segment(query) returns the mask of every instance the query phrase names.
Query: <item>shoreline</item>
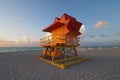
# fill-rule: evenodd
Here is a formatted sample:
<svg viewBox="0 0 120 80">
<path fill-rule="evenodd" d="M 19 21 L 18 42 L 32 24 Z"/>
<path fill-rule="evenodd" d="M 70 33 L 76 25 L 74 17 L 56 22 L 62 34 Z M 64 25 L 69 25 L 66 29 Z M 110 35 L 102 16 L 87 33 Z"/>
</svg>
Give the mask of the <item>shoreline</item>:
<svg viewBox="0 0 120 80">
<path fill-rule="evenodd" d="M 39 47 L 0 47 L 1 48 L 12 48 L 10 49 L 15 48 L 21 48 L 24 50 L 18 50 L 16 49 L 15 51 L 13 50 L 7 51 L 9 50 L 6 51 L 1 50 L 3 51 L 0 50 L 0 54 L 3 53 L 12 53 L 23 52 L 36 51 L 40 51 L 44 49 L 45 48 Z M 109 49 L 116 48 L 120 48 L 119 46 L 112 46 L 106 47 L 108 46 L 103 47 L 99 46 L 99 47 L 94 46 L 90 47 L 80 47 L 82 46 L 76 48 L 80 51 L 90 50 L 97 49 Z M 31 50 L 28 49 L 27 51 L 26 48 L 31 48 Z M 36 50 L 34 48 L 35 48 L 39 48 Z M 25 48 L 26 49 L 24 49 L 24 48 Z M 32 49 L 32 48 L 33 48 L 33 49 Z"/>
</svg>

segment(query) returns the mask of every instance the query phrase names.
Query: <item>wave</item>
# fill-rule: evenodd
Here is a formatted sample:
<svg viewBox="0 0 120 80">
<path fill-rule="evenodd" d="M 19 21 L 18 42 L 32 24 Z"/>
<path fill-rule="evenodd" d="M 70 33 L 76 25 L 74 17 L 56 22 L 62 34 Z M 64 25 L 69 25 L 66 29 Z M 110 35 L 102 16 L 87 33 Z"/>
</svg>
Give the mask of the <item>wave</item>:
<svg viewBox="0 0 120 80">
<path fill-rule="evenodd" d="M 1 47 L 0 49 L 0 53 L 5 52 L 17 52 L 28 51 L 41 50 L 43 49 L 40 47 Z"/>
</svg>

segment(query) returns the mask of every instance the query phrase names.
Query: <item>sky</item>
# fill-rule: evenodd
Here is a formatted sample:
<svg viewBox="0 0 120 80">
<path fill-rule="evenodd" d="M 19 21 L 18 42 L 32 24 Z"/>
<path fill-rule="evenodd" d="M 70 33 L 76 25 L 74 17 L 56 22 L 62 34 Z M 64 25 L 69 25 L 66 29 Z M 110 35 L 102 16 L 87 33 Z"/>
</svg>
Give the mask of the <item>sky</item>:
<svg viewBox="0 0 120 80">
<path fill-rule="evenodd" d="M 43 30 L 44 28 L 52 23 L 53 23 L 55 17 L 60 17 L 65 13 L 66 13 L 76 18 L 77 20 L 85 25 L 85 31 L 82 35 L 81 40 L 80 42 L 81 46 L 96 46 L 94 45 L 103 46 L 108 46 L 108 45 L 112 46 L 116 46 L 120 45 L 120 4 L 119 6 L 120 0 L 68 0 L 70 1 L 66 0 L 0 0 L 0 47 L 33 47 L 39 46 L 40 42 L 39 43 L 40 38 L 44 37 L 47 34 L 44 32 L 42 32 L 42 28 Z"/>
</svg>

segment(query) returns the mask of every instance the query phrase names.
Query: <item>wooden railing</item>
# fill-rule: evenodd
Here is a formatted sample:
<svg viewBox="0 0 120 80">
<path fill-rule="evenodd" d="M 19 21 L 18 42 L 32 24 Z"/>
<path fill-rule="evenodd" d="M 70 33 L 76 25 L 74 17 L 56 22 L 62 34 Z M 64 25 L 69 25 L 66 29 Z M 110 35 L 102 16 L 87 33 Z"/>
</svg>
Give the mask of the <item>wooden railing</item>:
<svg viewBox="0 0 120 80">
<path fill-rule="evenodd" d="M 50 36 L 48 36 L 40 39 L 40 43 L 43 44 L 51 44 L 52 42 L 52 35 Z"/>
<path fill-rule="evenodd" d="M 62 43 L 65 41 L 65 35 L 57 34 L 53 35 L 52 35 L 44 37 L 45 38 L 40 39 L 40 44 L 54 44 L 55 42 L 55 41 L 59 40 L 61 44 Z M 80 41 L 80 37 L 78 35 L 78 44 Z"/>
<path fill-rule="evenodd" d="M 54 41 L 59 40 L 63 41 L 64 40 L 65 40 L 64 36 L 66 35 L 56 34 L 55 35 L 51 35 L 40 39 L 40 43 L 43 44 L 54 44 Z"/>
</svg>

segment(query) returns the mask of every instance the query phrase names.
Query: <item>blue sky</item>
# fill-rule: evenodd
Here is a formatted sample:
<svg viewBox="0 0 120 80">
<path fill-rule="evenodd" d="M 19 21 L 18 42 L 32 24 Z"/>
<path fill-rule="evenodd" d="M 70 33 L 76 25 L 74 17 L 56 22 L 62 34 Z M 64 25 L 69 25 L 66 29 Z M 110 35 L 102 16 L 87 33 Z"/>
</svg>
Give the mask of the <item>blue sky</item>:
<svg viewBox="0 0 120 80">
<path fill-rule="evenodd" d="M 0 47 L 13 46 L 38 46 L 39 44 L 38 42 L 40 38 L 44 36 L 46 34 L 41 30 L 43 29 L 47 26 L 51 24 L 54 20 L 55 16 L 60 17 L 65 13 L 66 13 L 74 17 L 79 21 L 83 23 L 86 27 L 86 31 L 83 36 L 81 40 L 81 45 L 88 45 L 86 46 L 93 45 L 114 45 L 112 46 L 120 45 L 120 4 L 119 6 L 120 0 L 68 0 L 70 1 L 66 0 L 0 0 Z M 96 24 L 97 25 L 99 25 L 99 28 L 95 29 Z M 106 22 L 106 26 L 105 24 Z"/>
</svg>

